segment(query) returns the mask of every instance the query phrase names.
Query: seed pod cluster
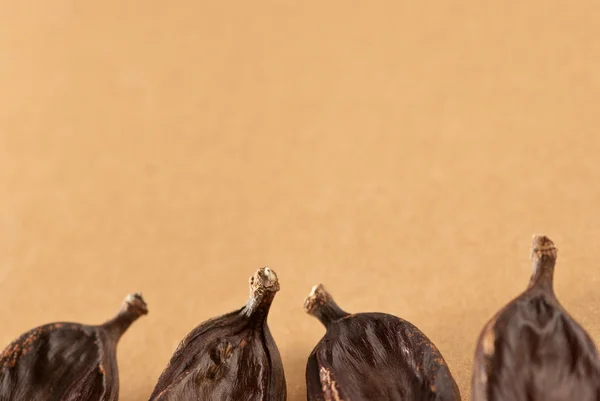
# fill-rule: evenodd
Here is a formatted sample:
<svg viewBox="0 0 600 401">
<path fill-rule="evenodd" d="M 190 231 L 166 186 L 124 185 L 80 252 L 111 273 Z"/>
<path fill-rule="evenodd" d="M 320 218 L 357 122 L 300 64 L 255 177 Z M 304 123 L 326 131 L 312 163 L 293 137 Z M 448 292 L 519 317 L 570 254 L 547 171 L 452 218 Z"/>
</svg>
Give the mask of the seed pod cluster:
<svg viewBox="0 0 600 401">
<path fill-rule="evenodd" d="M 472 385 L 472 401 L 600 401 L 600 363 L 597 349 L 589 335 L 569 314 L 557 299 L 553 287 L 553 278 L 557 255 L 557 250 L 550 238 L 543 236 L 534 236 L 531 254 L 533 272 L 527 289 L 498 312 L 485 326 L 478 339 L 475 356 Z"/>
<path fill-rule="evenodd" d="M 23 401 L 46 401 L 50 400 L 73 401 L 77 400 L 96 401 L 114 401 L 118 400 L 119 384 L 116 351 L 118 340 L 133 322 L 148 312 L 146 304 L 140 294 L 133 294 L 127 296 L 118 314 L 112 319 L 101 325 L 95 326 L 63 322 L 49 324 L 32 329 L 7 346 L 0 356 L 0 400 Z"/>
<path fill-rule="evenodd" d="M 472 379 L 472 401 L 600 401 L 600 355 L 592 339 L 558 301 L 553 288 L 553 278 L 557 255 L 555 244 L 546 236 L 534 236 L 531 253 L 533 272 L 527 289 L 498 312 L 484 327 L 477 342 Z M 314 287 L 304 304 L 305 311 L 319 320 L 327 330 L 310 355 L 306 367 L 307 401 L 460 401 L 461 397 L 456 383 L 440 351 L 427 336 L 411 323 L 393 315 L 381 313 L 350 314 L 341 309 L 321 284 Z M 245 305 L 237 310 L 201 323 L 182 340 L 157 382 L 148 401 L 286 401 L 286 381 L 281 357 L 267 323 L 270 308 L 280 287 L 276 272 L 263 266 L 250 279 L 250 295 Z M 116 351 L 119 339 L 133 322 L 149 312 L 141 294 L 127 295 L 116 317 L 99 326 L 60 322 L 38 327 L 20 336 L 0 354 L 0 401 L 118 401 L 119 385 Z"/>
<path fill-rule="evenodd" d="M 309 357 L 306 369 L 306 380 L 309 401 L 377 401 L 381 400 L 398 401 L 410 400 L 423 401 L 461 401 L 458 388 L 443 357 L 437 348 L 422 332 L 409 322 L 392 315 L 381 313 L 369 313 L 349 314 L 341 309 L 321 284 L 315 287 L 304 303 L 306 312 L 319 319 L 326 328 L 326 334 L 316 346 Z"/>
</svg>

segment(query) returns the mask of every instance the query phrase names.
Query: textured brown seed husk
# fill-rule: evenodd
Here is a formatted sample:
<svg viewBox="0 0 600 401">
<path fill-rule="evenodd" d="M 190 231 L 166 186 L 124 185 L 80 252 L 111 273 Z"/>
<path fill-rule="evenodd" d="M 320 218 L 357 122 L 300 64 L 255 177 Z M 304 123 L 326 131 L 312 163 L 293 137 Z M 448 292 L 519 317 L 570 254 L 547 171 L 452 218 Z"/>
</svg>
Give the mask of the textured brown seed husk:
<svg viewBox="0 0 600 401">
<path fill-rule="evenodd" d="M 258 270 L 250 280 L 250 296 L 246 305 L 238 310 L 202 323 L 188 334 L 178 347 L 160 378 L 150 398 L 153 401 L 195 400 L 212 401 L 286 401 L 286 385 L 281 358 L 267 324 L 267 316 L 274 297 L 280 287 L 274 270 L 265 267 Z"/>
<path fill-rule="evenodd" d="M 24 334 L 7 346 L 0 355 L 0 400 L 5 401 L 83 401 L 118 401 L 119 384 L 116 351 L 119 338 L 136 319 L 147 313 L 147 306 L 140 294 L 133 294 L 126 297 L 119 313 L 112 319 L 101 325 L 97 326 L 63 322 L 49 324 L 35 328 Z"/>
<path fill-rule="evenodd" d="M 534 236 L 531 255 L 533 273 L 527 289 L 497 313 L 485 326 L 481 333 L 476 347 L 472 385 L 472 401 L 600 401 L 600 367 L 597 349 L 589 335 L 569 314 L 559 302 L 553 290 L 553 276 L 558 250 L 547 236 Z"/>
<path fill-rule="evenodd" d="M 459 390 L 444 359 L 438 349 L 422 332 L 409 322 L 392 315 L 380 313 L 369 313 L 349 314 L 340 309 L 322 285 L 317 285 L 305 302 L 305 310 L 320 320 L 326 326 L 326 333 L 314 349 L 308 359 L 306 371 L 308 401 L 460 401 Z"/>
</svg>

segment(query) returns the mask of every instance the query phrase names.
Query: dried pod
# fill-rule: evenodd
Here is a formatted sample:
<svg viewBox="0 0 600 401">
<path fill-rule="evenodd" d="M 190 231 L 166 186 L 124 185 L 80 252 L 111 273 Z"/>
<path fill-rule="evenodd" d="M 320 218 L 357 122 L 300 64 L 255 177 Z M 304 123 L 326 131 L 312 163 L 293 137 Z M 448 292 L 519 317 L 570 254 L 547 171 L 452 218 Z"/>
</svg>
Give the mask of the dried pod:
<svg viewBox="0 0 600 401">
<path fill-rule="evenodd" d="M 313 350 L 308 360 L 306 371 L 308 401 L 460 401 L 460 396 L 458 388 L 443 357 L 436 347 L 422 332 L 409 322 L 392 315 L 380 313 L 370 313 L 348 314 L 339 307 L 321 284 L 313 288 L 304 305 L 306 312 L 320 320 L 326 328 L 326 334 Z"/>
<path fill-rule="evenodd" d="M 477 343 L 474 364 L 472 394 L 472 401 L 600 401 L 600 373 L 598 352 L 591 338 L 560 304 L 553 290 L 553 275 L 558 251 L 551 240 L 544 236 L 534 236 L 532 245 L 531 258 L 533 272 L 527 289 L 497 313 L 484 327 Z"/>
<path fill-rule="evenodd" d="M 267 316 L 276 292 L 280 289 L 276 273 L 267 267 L 258 270 L 250 280 L 250 295 L 245 307 L 228 314 L 204 322 L 189 333 L 180 344 L 160 378 L 150 398 L 157 401 L 177 400 L 228 401 L 286 401 L 286 385 L 281 357 L 267 325 Z"/>
<path fill-rule="evenodd" d="M 117 343 L 122 335 L 135 320 L 148 312 L 146 304 L 140 294 L 127 295 L 119 313 L 114 318 L 99 326 L 86 325 L 64 322 L 50 324 L 38 327 L 22 335 L 5 349 L 0 356 L 0 400 L 23 401 L 46 401 L 50 400 L 73 401 L 118 401 L 119 383 L 116 356 Z"/>
</svg>

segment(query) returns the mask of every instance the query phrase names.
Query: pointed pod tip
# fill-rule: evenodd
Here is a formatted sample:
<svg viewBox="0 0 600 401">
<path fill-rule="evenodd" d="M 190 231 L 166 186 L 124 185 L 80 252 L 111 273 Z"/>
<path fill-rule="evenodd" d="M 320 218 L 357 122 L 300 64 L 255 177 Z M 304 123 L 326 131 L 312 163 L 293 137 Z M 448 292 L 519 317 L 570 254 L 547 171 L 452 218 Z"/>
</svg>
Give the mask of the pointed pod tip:
<svg viewBox="0 0 600 401">
<path fill-rule="evenodd" d="M 142 296 L 141 293 L 131 293 L 126 296 L 117 315 L 113 318 L 101 325 L 107 330 L 108 330 L 114 341 L 117 341 L 123 335 L 133 322 L 143 315 L 147 315 L 148 311 L 147 305 Z"/>
<path fill-rule="evenodd" d="M 319 284 L 312 287 L 312 289 L 310 293 L 307 297 L 304 302 L 304 309 L 307 314 L 312 314 L 315 309 L 320 305 L 322 305 L 332 300 L 332 298 L 323 285 L 324 284 Z"/>
<path fill-rule="evenodd" d="M 141 293 L 133 293 L 127 295 L 123 303 L 122 309 L 126 311 L 131 312 L 139 316 L 148 314 L 147 304 L 143 298 Z"/>
<path fill-rule="evenodd" d="M 544 235 L 533 235 L 532 241 L 531 252 L 531 259 L 534 264 L 542 259 L 556 259 L 557 255 L 557 249 L 554 244 L 554 242 Z"/>
<path fill-rule="evenodd" d="M 276 292 L 280 290 L 280 287 L 277 275 L 274 270 L 266 266 L 265 267 L 259 268 L 256 272 L 250 279 L 250 285 L 252 292 L 256 292 L 257 290 L 264 291 Z"/>
</svg>

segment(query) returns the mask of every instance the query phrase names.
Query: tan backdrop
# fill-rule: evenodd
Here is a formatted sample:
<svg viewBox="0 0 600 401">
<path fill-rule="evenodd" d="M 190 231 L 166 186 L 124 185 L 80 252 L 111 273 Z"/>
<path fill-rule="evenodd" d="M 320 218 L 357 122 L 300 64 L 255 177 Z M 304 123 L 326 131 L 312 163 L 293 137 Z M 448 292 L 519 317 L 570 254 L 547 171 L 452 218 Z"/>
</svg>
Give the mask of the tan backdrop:
<svg viewBox="0 0 600 401">
<path fill-rule="evenodd" d="M 323 281 L 348 311 L 385 311 L 410 319 L 439 345 L 468 401 L 473 348 L 480 328 L 494 312 L 526 286 L 530 272 L 528 257 L 531 234 L 548 233 L 560 249 L 556 289 L 561 300 L 598 341 L 600 233 L 600 136 L 600 7 L 595 0 L 510 2 L 376 2 L 318 1 L 298 5 L 283 1 L 50 1 L 21 2 L 0 0 L 0 347 L 27 329 L 49 321 L 70 320 L 96 323 L 113 316 L 126 292 L 143 291 L 151 313 L 134 325 L 120 342 L 121 400 L 145 401 L 179 340 L 199 322 L 243 305 L 247 295 L 247 279 L 259 266 L 270 265 L 279 275 L 282 288 L 271 311 L 270 325 L 285 362 L 290 401 L 305 400 L 304 369 L 307 356 L 324 331 L 316 320 L 304 314 L 301 303 L 313 284 Z"/>
</svg>

